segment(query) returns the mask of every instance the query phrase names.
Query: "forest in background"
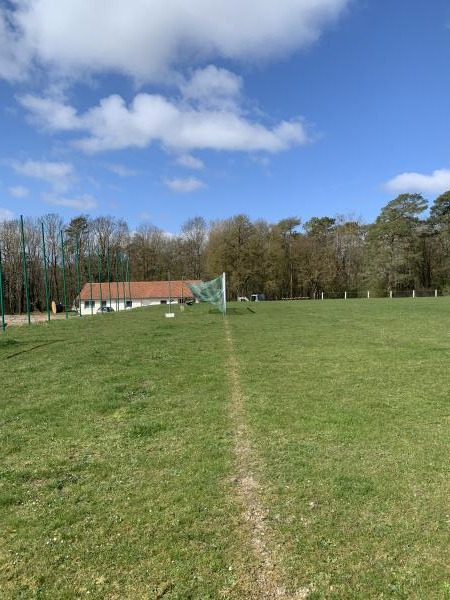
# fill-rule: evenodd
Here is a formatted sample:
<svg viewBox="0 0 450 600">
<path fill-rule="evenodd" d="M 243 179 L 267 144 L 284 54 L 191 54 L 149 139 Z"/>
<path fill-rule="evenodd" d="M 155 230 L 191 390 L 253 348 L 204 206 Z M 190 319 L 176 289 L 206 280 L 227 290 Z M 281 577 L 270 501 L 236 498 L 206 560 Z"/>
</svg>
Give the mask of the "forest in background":
<svg viewBox="0 0 450 600">
<path fill-rule="evenodd" d="M 51 299 L 63 303 L 62 257 L 61 236 L 63 231 L 67 295 L 69 306 L 75 304 L 78 292 L 77 251 L 79 256 L 81 286 L 91 279 L 107 281 L 108 272 L 112 281 L 166 280 L 169 272 L 173 279 L 210 279 L 225 271 L 229 298 L 265 292 L 267 299 L 302 297 L 318 297 L 322 291 L 361 293 L 369 289 L 377 293 L 384 293 L 435 288 L 446 290 L 450 287 L 450 190 L 440 195 L 430 206 L 421 194 L 401 194 L 383 207 L 374 223 L 369 224 L 341 216 L 314 217 L 304 223 L 296 216 L 283 219 L 277 223 L 270 223 L 262 219 L 253 220 L 242 214 L 208 223 L 201 217 L 194 217 L 186 221 L 178 235 L 168 235 L 152 224 L 142 224 L 132 233 L 124 220 L 109 216 L 91 218 L 86 215 L 77 216 L 66 224 L 58 214 L 47 214 L 41 218 L 25 219 L 26 260 L 32 310 L 45 310 L 45 292 L 42 238 L 42 222 L 45 234 L 48 278 Z M 0 222 L 0 248 L 3 272 L 3 289 L 6 313 L 18 313 L 26 310 L 22 244 L 19 220 Z M 125 272 L 125 259 L 130 271 Z"/>
</svg>

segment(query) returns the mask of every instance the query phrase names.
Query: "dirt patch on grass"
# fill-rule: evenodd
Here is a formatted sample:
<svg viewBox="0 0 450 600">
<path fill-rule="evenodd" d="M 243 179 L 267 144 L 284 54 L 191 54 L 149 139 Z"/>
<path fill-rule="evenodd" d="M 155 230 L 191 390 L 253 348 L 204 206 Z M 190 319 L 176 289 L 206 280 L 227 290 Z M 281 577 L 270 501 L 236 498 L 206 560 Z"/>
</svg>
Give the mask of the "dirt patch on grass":
<svg viewBox="0 0 450 600">
<path fill-rule="evenodd" d="M 5 317 L 5 321 L 8 327 L 11 326 L 20 326 L 28 324 L 28 316 L 25 314 L 14 314 L 10 315 L 6 314 Z M 47 313 L 33 312 L 30 316 L 30 320 L 32 324 L 38 323 L 42 323 L 47 321 Z M 51 315 L 51 321 L 65 319 L 65 312 L 57 315 Z M 70 313 L 68 318 L 79 316 L 74 313 Z"/>
<path fill-rule="evenodd" d="M 235 447 L 236 471 L 234 479 L 236 487 L 236 492 L 242 507 L 242 519 L 245 529 L 245 538 L 252 552 L 253 562 L 252 571 L 238 574 L 246 593 L 246 597 L 251 599 L 282 600 L 297 600 L 306 599 L 313 590 L 308 588 L 301 589 L 294 593 L 288 593 L 284 583 L 285 577 L 282 569 L 274 540 L 267 523 L 268 510 L 262 500 L 261 487 L 256 474 L 260 470 L 256 453 L 251 447 L 244 415 L 244 400 L 239 381 L 238 368 L 228 322 L 225 319 L 225 330 L 229 353 L 229 373 L 232 387 L 231 412 L 235 435 Z"/>
</svg>

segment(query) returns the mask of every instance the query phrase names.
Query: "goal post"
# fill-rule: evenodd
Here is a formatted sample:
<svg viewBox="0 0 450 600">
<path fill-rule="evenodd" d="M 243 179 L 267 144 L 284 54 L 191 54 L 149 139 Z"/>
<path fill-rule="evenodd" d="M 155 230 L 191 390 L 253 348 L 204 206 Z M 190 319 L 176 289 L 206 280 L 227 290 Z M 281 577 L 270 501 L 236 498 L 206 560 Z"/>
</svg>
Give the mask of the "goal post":
<svg viewBox="0 0 450 600">
<path fill-rule="evenodd" d="M 213 303 L 219 309 L 222 314 L 226 315 L 226 276 L 225 272 L 223 274 L 210 281 L 198 284 L 187 284 L 193 294 L 196 300 Z"/>
<path fill-rule="evenodd" d="M 226 309 L 226 275 L 224 271 L 222 275 L 223 283 L 223 314 L 226 314 L 227 310 Z"/>
</svg>

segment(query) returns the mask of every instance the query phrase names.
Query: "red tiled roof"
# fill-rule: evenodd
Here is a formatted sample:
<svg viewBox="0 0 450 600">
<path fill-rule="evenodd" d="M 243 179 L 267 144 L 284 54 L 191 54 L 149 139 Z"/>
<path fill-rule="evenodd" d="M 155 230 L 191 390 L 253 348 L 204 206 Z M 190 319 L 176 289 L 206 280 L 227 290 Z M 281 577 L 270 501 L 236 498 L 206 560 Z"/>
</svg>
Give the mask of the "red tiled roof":
<svg viewBox="0 0 450 600">
<path fill-rule="evenodd" d="M 125 297 L 130 300 L 130 289 L 131 291 L 131 299 L 145 299 L 149 298 L 160 299 L 164 299 L 169 297 L 169 285 L 168 281 L 154 281 L 152 282 L 119 282 L 119 300 Z M 92 299 L 96 300 L 100 299 L 100 284 L 101 286 L 101 295 L 104 300 L 108 299 L 110 292 L 112 300 L 117 298 L 117 282 L 102 282 L 101 284 L 97 283 L 92 283 Z M 188 280 L 183 282 L 174 280 L 170 284 L 171 297 L 176 298 L 182 297 L 189 298 L 194 298 L 187 284 L 196 283 L 201 283 L 201 281 Z M 86 282 L 81 291 L 81 300 L 90 300 L 90 284 Z"/>
</svg>

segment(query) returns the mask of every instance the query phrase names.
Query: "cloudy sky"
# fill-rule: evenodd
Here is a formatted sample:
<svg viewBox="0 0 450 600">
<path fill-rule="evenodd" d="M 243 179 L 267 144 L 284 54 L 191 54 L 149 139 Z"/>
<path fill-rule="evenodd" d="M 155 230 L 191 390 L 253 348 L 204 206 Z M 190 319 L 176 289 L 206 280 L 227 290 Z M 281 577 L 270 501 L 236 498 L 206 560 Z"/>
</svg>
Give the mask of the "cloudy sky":
<svg viewBox="0 0 450 600">
<path fill-rule="evenodd" d="M 313 216 L 352 215 L 371 221 L 386 202 L 401 192 L 422 192 L 430 201 L 450 187 L 450 2 L 443 0 L 143 0 L 0 0 L 0 218 L 58 212 L 68 218 L 79 213 L 124 216 L 132 227 L 146 220 L 175 233 L 186 219 L 200 214 L 209 220 L 241 213 L 274 221 L 294 214 L 305 220 Z"/>
</svg>

